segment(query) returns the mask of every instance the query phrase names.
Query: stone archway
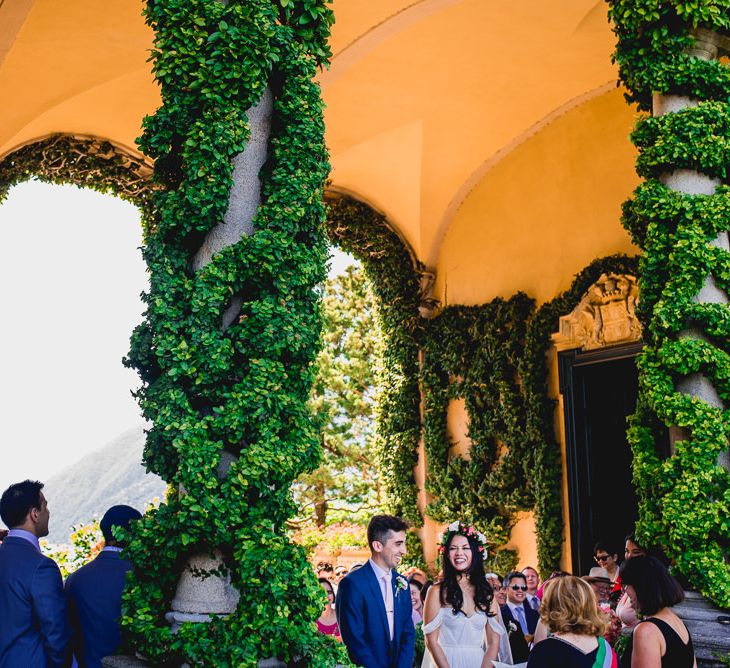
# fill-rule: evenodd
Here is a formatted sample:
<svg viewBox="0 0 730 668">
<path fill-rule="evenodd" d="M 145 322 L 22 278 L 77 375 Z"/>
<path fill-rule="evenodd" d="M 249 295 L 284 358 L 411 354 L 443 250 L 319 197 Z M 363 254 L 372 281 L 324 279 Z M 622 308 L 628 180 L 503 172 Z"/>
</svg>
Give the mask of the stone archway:
<svg viewBox="0 0 730 668">
<path fill-rule="evenodd" d="M 151 161 L 103 138 L 89 136 L 58 133 L 48 136 L 16 148 L 0 160 L 0 202 L 5 197 L 9 188 L 31 178 L 54 184 L 71 184 L 113 194 L 144 209 L 152 192 L 160 188 L 151 179 L 153 168 Z"/>
</svg>

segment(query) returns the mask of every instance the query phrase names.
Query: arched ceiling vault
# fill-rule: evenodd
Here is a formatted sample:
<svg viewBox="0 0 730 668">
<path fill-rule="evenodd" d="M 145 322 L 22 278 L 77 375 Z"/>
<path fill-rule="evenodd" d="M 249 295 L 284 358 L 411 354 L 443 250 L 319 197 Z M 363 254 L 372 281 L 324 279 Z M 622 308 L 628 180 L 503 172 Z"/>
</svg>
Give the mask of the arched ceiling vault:
<svg viewBox="0 0 730 668">
<path fill-rule="evenodd" d="M 423 261 L 439 270 L 453 221 L 469 210 L 488 226 L 501 224 L 483 208 L 469 206 L 469 200 L 491 177 L 495 165 L 519 148 L 522 155 L 558 116 L 574 117 L 567 112 L 611 88 L 617 74 L 610 57 L 614 42 L 603 0 L 555 0 L 551 2 L 487 0 L 335 0 L 331 69 L 320 74 L 326 109 L 327 137 L 332 156 L 334 189 L 355 194 L 385 213 Z M 157 108 L 160 99 L 147 60 L 153 36 L 141 17 L 143 1 L 129 0 L 100 4 L 94 0 L 0 0 L 0 157 L 20 145 L 54 132 L 100 136 L 132 149 L 142 117 Z M 615 163 L 628 168 L 623 181 L 603 197 L 597 188 L 595 205 L 615 212 L 618 198 L 627 196 L 634 182 L 628 138 L 633 118 L 626 109 L 619 124 L 593 115 L 575 115 L 578 122 L 610 126 L 616 134 L 604 139 L 628 157 Z M 545 161 L 545 141 L 541 141 L 532 159 Z M 561 142 L 573 135 L 560 133 Z M 616 114 L 616 104 L 605 111 Z M 616 235 L 623 234 L 616 220 Z M 585 136 L 582 127 L 574 135 Z"/>
</svg>

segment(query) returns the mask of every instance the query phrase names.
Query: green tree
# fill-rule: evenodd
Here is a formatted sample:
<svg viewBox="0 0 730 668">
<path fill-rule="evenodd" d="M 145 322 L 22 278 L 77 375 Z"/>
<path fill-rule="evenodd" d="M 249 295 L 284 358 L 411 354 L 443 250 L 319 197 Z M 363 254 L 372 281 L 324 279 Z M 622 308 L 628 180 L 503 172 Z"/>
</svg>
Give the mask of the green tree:
<svg viewBox="0 0 730 668">
<path fill-rule="evenodd" d="M 325 281 L 323 299 L 323 347 L 318 358 L 318 374 L 312 390 L 311 407 L 321 425 L 323 460 L 317 470 L 301 475 L 294 485 L 294 492 L 300 507 L 299 523 L 314 521 L 320 528 L 333 521 L 361 521 L 381 508 L 380 488 L 374 447 L 376 436 L 375 408 L 377 400 L 378 375 L 383 353 L 382 335 L 377 320 L 374 296 L 360 264 L 349 266 L 343 273 Z"/>
</svg>

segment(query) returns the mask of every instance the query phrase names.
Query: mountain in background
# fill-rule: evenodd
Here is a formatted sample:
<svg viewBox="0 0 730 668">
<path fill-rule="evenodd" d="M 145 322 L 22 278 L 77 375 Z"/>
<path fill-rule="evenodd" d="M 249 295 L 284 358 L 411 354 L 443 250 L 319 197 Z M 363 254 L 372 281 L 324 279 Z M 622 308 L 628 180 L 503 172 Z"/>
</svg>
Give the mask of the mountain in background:
<svg viewBox="0 0 730 668">
<path fill-rule="evenodd" d="M 72 525 L 80 523 L 87 523 L 96 518 L 100 519 L 110 506 L 120 504 L 130 505 L 142 512 L 153 498 L 164 499 L 166 484 L 156 475 L 147 473 L 141 462 L 145 439 L 144 425 L 126 431 L 92 454 L 86 456 L 46 482 L 43 495 L 48 499 L 51 513 L 48 541 L 52 543 L 68 543 Z"/>
</svg>

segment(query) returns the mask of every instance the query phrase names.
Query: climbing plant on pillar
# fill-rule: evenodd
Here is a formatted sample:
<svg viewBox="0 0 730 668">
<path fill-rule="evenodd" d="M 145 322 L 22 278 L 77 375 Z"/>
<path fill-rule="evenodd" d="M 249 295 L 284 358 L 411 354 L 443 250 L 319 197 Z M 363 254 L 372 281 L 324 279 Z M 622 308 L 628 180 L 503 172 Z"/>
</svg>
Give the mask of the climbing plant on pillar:
<svg viewBox="0 0 730 668">
<path fill-rule="evenodd" d="M 316 286 L 324 279 L 326 256 L 322 194 L 328 170 L 320 94 L 312 77 L 329 56 L 326 39 L 333 16 L 324 0 L 229 0 L 149 0 L 144 16 L 155 32 L 154 69 L 164 104 L 145 122 L 140 148 L 155 161 L 155 181 L 164 188 L 154 196 L 143 252 L 151 274 L 145 321 L 134 333 L 128 364 L 138 370 L 144 384 L 138 396 L 145 417 L 153 423 L 145 448 L 146 465 L 181 490 L 137 524 L 126 550 L 137 567 L 124 595 L 122 624 L 136 649 L 153 662 L 186 661 L 195 665 L 254 665 L 264 656 L 316 666 L 329 666 L 341 660 L 341 649 L 317 634 L 313 623 L 324 601 L 302 550 L 289 542 L 284 523 L 294 512 L 289 486 L 300 472 L 317 464 L 320 447 L 307 410 L 320 324 Z M 250 136 L 246 111 L 258 103 L 267 88 L 274 93 L 274 115 L 267 163 L 261 173 L 262 203 L 253 219 L 253 233 L 218 252 L 206 266 L 193 270 L 193 259 L 207 234 L 224 219 L 232 186 L 233 158 L 242 152 Z M 184 563 L 193 553 L 223 554 L 224 567 L 241 596 L 235 612 L 207 623 L 185 624 L 174 635 L 164 620 Z M 235 316 L 224 325 L 232 308 Z"/>
<path fill-rule="evenodd" d="M 730 229 L 730 188 L 722 184 L 710 195 L 686 195 L 667 188 L 659 178 L 673 170 L 686 169 L 726 181 L 730 164 L 730 70 L 718 60 L 704 60 L 690 55 L 698 28 L 725 33 L 730 27 L 730 2 L 726 0 L 698 0 L 694 2 L 646 0 L 614 0 L 609 2 L 618 42 L 615 57 L 630 100 L 650 111 L 653 93 L 681 95 L 696 99 L 697 106 L 639 121 L 632 139 L 640 151 L 636 170 L 645 180 L 624 207 L 623 223 L 644 252 L 640 265 L 641 313 L 645 326 L 646 349 L 639 359 L 640 401 L 628 434 L 634 453 L 634 478 L 640 498 L 639 534 L 643 541 L 662 545 L 690 583 L 723 607 L 730 607 L 730 474 L 717 460 L 728 447 L 730 411 L 678 390 L 678 385 L 690 374 L 700 374 L 709 379 L 725 406 L 730 406 L 730 310 L 727 304 L 702 302 L 697 297 L 709 276 L 724 293 L 730 292 L 730 253 L 711 244 L 718 234 Z M 663 456 L 664 447 L 656 440 L 656 421 L 684 430 L 671 455 Z M 698 335 L 685 335 L 692 328 Z"/>
</svg>

